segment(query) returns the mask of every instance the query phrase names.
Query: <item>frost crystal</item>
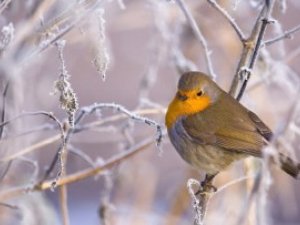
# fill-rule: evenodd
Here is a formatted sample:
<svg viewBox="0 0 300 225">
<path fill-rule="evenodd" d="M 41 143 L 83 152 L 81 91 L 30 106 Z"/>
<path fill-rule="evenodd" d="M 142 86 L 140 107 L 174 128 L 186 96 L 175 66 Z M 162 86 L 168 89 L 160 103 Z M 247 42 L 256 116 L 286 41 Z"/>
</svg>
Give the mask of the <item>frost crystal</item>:
<svg viewBox="0 0 300 225">
<path fill-rule="evenodd" d="M 12 23 L 7 24 L 9 25 L 3 27 L 1 31 L 0 40 L 0 50 L 1 52 L 4 51 L 13 39 L 14 37 L 14 27 Z"/>
<path fill-rule="evenodd" d="M 70 77 L 67 70 L 66 69 L 65 63 L 63 57 L 63 50 L 65 45 L 65 41 L 58 41 L 56 44 L 57 47 L 59 52 L 59 58 L 61 61 L 61 71 L 58 79 L 54 84 L 55 89 L 55 93 L 59 92 L 60 94 L 60 99 L 59 97 L 60 104 L 62 109 L 65 110 L 68 115 L 68 118 L 70 126 L 72 127 L 74 126 L 74 122 L 75 112 L 77 111 L 78 107 L 78 103 L 77 99 L 76 94 L 73 90 L 69 81 Z"/>
<path fill-rule="evenodd" d="M 93 61 L 93 63 L 95 66 L 97 71 L 102 77 L 103 81 L 105 81 L 106 77 L 106 75 L 110 61 L 110 59 L 107 47 L 105 46 L 106 44 L 105 31 L 105 26 L 104 11 L 103 9 L 99 9 L 96 13 L 97 18 L 99 26 L 98 27 L 98 35 L 97 42 L 96 55 Z"/>
</svg>

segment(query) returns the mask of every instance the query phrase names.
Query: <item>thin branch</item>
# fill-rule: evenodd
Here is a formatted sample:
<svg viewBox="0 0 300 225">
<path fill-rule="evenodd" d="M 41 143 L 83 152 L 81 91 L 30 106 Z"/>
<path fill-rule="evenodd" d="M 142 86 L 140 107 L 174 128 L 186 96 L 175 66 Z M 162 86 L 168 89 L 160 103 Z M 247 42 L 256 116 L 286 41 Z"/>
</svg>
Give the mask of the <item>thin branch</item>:
<svg viewBox="0 0 300 225">
<path fill-rule="evenodd" d="M 68 184 L 76 182 L 101 173 L 108 169 L 109 169 L 123 161 L 128 159 L 155 143 L 155 142 L 152 138 L 148 138 L 132 147 L 130 149 L 112 157 L 105 162 L 105 164 L 101 164 L 94 167 L 96 168 L 91 168 L 87 169 L 62 177 L 58 180 L 56 185 L 59 186 Z M 10 190 L 0 192 L 0 199 L 3 200 L 16 197 L 29 191 L 41 191 L 51 189 L 53 184 L 54 180 L 48 180 L 40 184 L 36 184 L 33 188 L 20 187 L 9 189 Z M 165 136 L 167 132 L 163 131 L 163 136 Z"/>
<path fill-rule="evenodd" d="M 284 59 L 284 61 L 288 63 L 297 57 L 300 53 L 300 47 L 297 47 L 297 48 L 288 54 Z"/>
<path fill-rule="evenodd" d="M 56 1 L 57 0 L 43 0 L 38 6 L 34 12 L 32 13 L 30 18 L 21 26 L 19 28 L 14 40 L 13 45 L 9 53 L 12 54 L 7 58 L 13 58 L 18 54 L 21 52 L 20 49 L 22 45 L 22 44 L 31 33 L 32 31 L 36 26 L 41 17 L 41 15 L 45 15 L 47 11 L 48 10 L 49 10 Z M 27 58 L 27 54 L 26 57 L 24 58 Z"/>
<path fill-rule="evenodd" d="M 115 122 L 115 121 L 127 118 L 129 116 L 122 114 L 118 114 L 120 115 L 114 115 L 107 118 L 106 118 L 92 122 L 83 125 L 79 125 L 75 127 L 74 132 L 75 133 L 79 132 L 83 130 L 91 129 L 94 127 L 100 126 L 106 124 L 110 122 Z M 138 115 L 148 115 L 165 113 L 165 109 L 140 109 L 142 110 L 138 110 L 131 112 Z M 82 115 L 83 117 L 83 114 Z"/>
<path fill-rule="evenodd" d="M 257 18 L 249 38 L 245 41 L 243 43 L 243 48 L 239 62 L 232 83 L 231 81 L 231 86 L 229 92 L 229 94 L 233 96 L 233 97 L 236 96 L 237 92 L 242 80 L 241 73 L 247 65 L 247 63 L 249 60 L 252 54 L 254 47 L 256 38 L 257 38 L 261 25 L 261 18 L 262 18 L 265 11 L 265 6 L 260 12 Z"/>
<path fill-rule="evenodd" d="M 11 159 L 9 162 L 8 160 L 6 167 L 3 172 L 0 176 L 0 182 L 4 179 L 9 170 L 11 166 L 13 161 Z"/>
<path fill-rule="evenodd" d="M 155 126 L 157 130 L 157 145 L 159 146 L 162 140 L 162 130 L 161 125 L 160 125 L 153 120 L 137 115 L 132 112 L 128 110 L 124 107 L 118 104 L 112 103 L 97 103 L 99 104 L 95 104 L 81 108 L 79 115 L 77 117 L 74 122 L 75 126 L 82 120 L 83 120 L 85 116 L 94 112 L 100 109 L 107 108 L 111 108 L 121 112 L 128 116 L 132 119 L 138 121 L 143 122 L 149 125 Z M 60 156 L 62 157 L 63 148 L 65 147 L 74 131 L 73 129 L 69 129 L 66 135 L 64 144 L 59 147 L 56 154 L 53 159 L 49 168 L 46 172 L 43 178 L 39 183 L 43 183 L 45 179 L 47 179 L 54 168 L 55 165 L 58 159 L 57 157 Z M 55 187 L 56 183 L 60 176 L 60 173 L 58 173 L 57 178 L 53 183 L 53 187 Z M 63 166 L 61 162 L 61 167 Z"/>
<path fill-rule="evenodd" d="M 15 134 L 3 137 L 1 141 L 0 139 L 0 144 L 2 141 L 6 141 L 10 139 L 15 139 L 24 136 L 39 132 L 39 133 L 44 131 L 57 130 L 58 127 L 55 125 L 49 123 L 45 123 L 45 124 L 35 127 L 32 128 Z"/>
<path fill-rule="evenodd" d="M 51 113 L 43 111 L 39 111 L 37 112 L 27 112 L 20 115 L 8 121 L 2 123 L 0 126 L 1 127 L 6 125 L 17 119 L 19 119 L 25 116 L 29 116 L 42 115 L 46 116 L 51 119 L 57 124 L 60 129 L 60 137 L 62 141 L 61 146 L 61 148 L 59 148 L 58 154 L 60 161 L 60 170 L 57 175 L 55 180 L 59 179 L 59 178 L 64 170 L 65 165 L 64 167 L 63 159 L 65 152 L 66 140 L 67 136 L 65 134 L 65 128 L 59 120 L 55 117 L 53 113 Z M 0 160 L 3 161 L 7 160 L 7 158 L 11 158 L 11 156 L 10 156 Z M 15 155 L 20 153 L 19 152 L 15 154 Z M 55 183 L 54 181 L 54 185 L 55 187 Z"/>
<path fill-rule="evenodd" d="M 2 107 L 1 122 L 2 124 L 5 120 L 6 108 L 6 98 L 9 85 L 9 84 L 8 80 L 4 88 L 4 90 L 2 96 Z M 12 164 L 12 161 L 8 161 L 6 167 L 3 172 L 0 176 L 0 182 L 2 181 L 8 172 Z M 0 141 L 3 137 L 4 126 L 1 126 L 0 129 Z"/>
<path fill-rule="evenodd" d="M 95 162 L 91 159 L 92 158 L 88 156 L 90 155 L 88 155 L 83 151 L 72 146 L 73 145 L 68 145 L 68 151 L 73 154 L 77 156 L 88 164 L 89 166 L 94 167 L 95 167 Z"/>
<path fill-rule="evenodd" d="M 5 10 L 12 0 L 3 0 L 1 4 L 0 5 L 0 13 L 1 15 L 4 10 Z"/>
<path fill-rule="evenodd" d="M 65 137 L 65 142 L 59 146 L 53 159 L 51 162 L 50 167 L 46 170 L 45 174 L 42 179 L 39 183 L 41 183 L 48 179 L 55 166 L 58 161 L 60 161 L 61 169 L 56 176 L 56 177 L 52 184 L 52 188 L 55 188 L 58 180 L 63 174 L 65 169 L 64 164 L 65 166 L 66 156 L 67 152 L 66 151 L 66 147 L 68 144 L 73 133 L 74 133 L 72 128 L 71 128 L 67 130 Z"/>
<path fill-rule="evenodd" d="M 38 176 L 39 170 L 39 164 L 37 163 L 38 162 L 31 159 L 23 157 L 21 157 L 17 159 L 19 160 L 30 165 L 33 169 L 33 172 L 31 174 L 31 183 L 34 183 L 36 180 Z"/>
<path fill-rule="evenodd" d="M 161 145 L 160 144 L 162 140 L 162 127 L 158 123 L 153 120 L 143 117 L 132 112 L 127 109 L 123 106 L 118 104 L 112 103 L 99 103 L 87 107 L 83 107 L 81 110 L 81 114 L 79 116 L 80 118 L 84 117 L 85 114 L 90 114 L 100 109 L 107 108 L 115 109 L 123 113 L 132 119 L 136 121 L 142 122 L 148 125 L 151 125 L 156 127 L 157 131 L 157 145 Z M 74 120 L 77 121 L 78 119 Z"/>
<path fill-rule="evenodd" d="M 1 122 L 2 124 L 5 120 L 6 106 L 6 98 L 9 85 L 9 82 L 7 82 L 4 89 L 2 96 L 3 96 L 2 99 L 3 103 L 2 101 L 2 107 Z M 0 128 L 0 139 L 2 139 L 3 135 L 4 128 L 2 125 Z"/>
<path fill-rule="evenodd" d="M 67 187 L 66 185 L 62 185 L 60 188 L 59 192 L 60 204 L 62 215 L 63 225 L 68 225 L 70 224 L 68 208 L 67 201 Z"/>
<path fill-rule="evenodd" d="M 191 13 L 185 3 L 184 0 L 176 0 L 177 3 L 179 7 L 183 13 L 191 27 L 196 37 L 202 46 L 204 50 L 205 54 L 205 58 L 208 71 L 210 75 L 214 81 L 216 79 L 216 75 L 214 72 L 211 59 L 210 57 L 211 53 L 209 49 L 205 38 L 204 37 L 197 24 Z"/>
<path fill-rule="evenodd" d="M 51 144 L 59 140 L 61 137 L 60 135 L 56 135 L 49 138 L 43 140 L 35 144 L 20 150 L 17 152 L 13 154 L 0 159 L 0 162 L 7 162 L 14 159 L 24 155 L 28 154 L 41 148 Z M 123 119 L 127 118 L 127 116 L 123 114 L 119 114 L 121 115 L 115 115 L 96 121 L 83 125 L 79 125 L 75 127 L 73 133 L 78 133 L 83 131 L 88 130 L 94 127 L 103 125 L 110 122 L 114 122 Z M 165 109 L 143 109 L 139 110 L 133 111 L 134 114 L 143 115 L 147 115 L 163 113 Z M 79 113 L 82 117 L 84 114 Z M 79 119 L 79 116 L 76 118 Z"/>
<path fill-rule="evenodd" d="M 2 123 L 0 126 L 1 127 L 6 125 L 17 119 L 19 119 L 25 116 L 29 116 L 42 115 L 46 116 L 52 120 L 57 124 L 60 129 L 60 133 L 61 133 L 59 136 L 62 141 L 62 150 L 60 153 L 61 157 L 63 155 L 63 151 L 65 144 L 65 133 L 64 128 L 60 121 L 55 117 L 53 113 L 52 113 L 41 111 L 37 112 L 27 112 L 20 115 L 12 119 Z M 13 155 L 7 156 L 9 157 L 5 157 L 0 161 L 9 161 L 13 159 L 17 156 L 20 156 L 20 152 L 18 152 Z M 36 149 L 36 145 L 40 146 L 40 142 L 33 147 L 33 146 L 28 147 L 28 148 L 23 150 L 22 155 L 24 152 L 32 151 L 32 149 Z M 61 170 L 63 170 L 63 165 L 61 162 Z M 54 137 L 54 138 L 49 141 L 52 141 L 57 137 Z M 43 145 L 46 143 L 42 143 Z"/>
<path fill-rule="evenodd" d="M 52 137 L 48 138 L 30 146 L 23 149 L 11 155 L 4 157 L 0 159 L 0 162 L 5 162 L 10 161 L 17 158 L 29 153 L 30 153 L 41 148 L 53 143 L 61 139 L 61 135 L 59 134 Z"/>
<path fill-rule="evenodd" d="M 68 225 L 70 224 L 68 208 L 67 201 L 68 196 L 67 189 L 67 185 L 61 185 L 59 189 L 59 198 L 61 210 L 62 216 L 63 225 Z M 67 161 L 68 152 L 67 151 L 63 151 L 62 160 L 61 164 L 66 165 Z M 66 176 L 66 170 L 64 166 L 62 172 L 61 170 L 61 175 L 62 177 Z M 56 181 L 52 182 L 54 183 L 55 182 L 56 184 Z"/>
<path fill-rule="evenodd" d="M 18 206 L 9 204 L 8 203 L 0 202 L 0 206 L 8 208 L 15 210 L 19 210 L 20 208 Z"/>
<path fill-rule="evenodd" d="M 58 26 L 60 28 L 58 32 L 54 35 L 51 35 L 51 38 L 40 43 L 38 48 L 28 55 L 24 59 L 22 63 L 26 62 L 45 50 L 50 46 L 57 41 L 75 27 L 81 22 L 88 17 L 91 13 L 97 9 L 101 2 L 102 1 L 96 0 L 87 0 L 83 1 L 80 1 L 57 17 L 45 28 L 46 32 L 46 34 L 53 32 L 53 30 L 57 30 Z"/>
<path fill-rule="evenodd" d="M 216 196 L 216 195 L 221 193 L 225 190 L 234 185 L 239 184 L 242 182 L 246 181 L 250 179 L 254 179 L 257 177 L 253 175 L 247 175 L 249 176 L 244 176 L 231 181 L 218 188 L 218 189 L 214 194 L 213 196 L 212 194 L 212 198 Z"/>
<path fill-rule="evenodd" d="M 296 33 L 296 32 L 300 31 L 300 25 L 298 25 L 296 26 L 280 35 L 279 36 L 269 40 L 265 41 L 263 45 L 268 46 L 269 46 L 277 42 L 285 39 L 289 39 L 292 38 L 292 34 Z"/>
<path fill-rule="evenodd" d="M 5 121 L 1 123 L 0 124 L 0 128 L 4 127 L 13 122 L 16 120 L 21 119 L 24 117 L 31 116 L 42 115 L 47 117 L 54 121 L 58 126 L 60 128 L 62 135 L 64 132 L 64 131 L 61 123 L 57 117 L 51 112 L 42 111 L 38 111 L 36 112 L 25 112 L 9 120 Z"/>
<path fill-rule="evenodd" d="M 243 208 L 241 209 L 241 213 L 238 215 L 240 215 L 237 221 L 236 225 L 240 225 L 245 223 L 244 222 L 249 211 L 252 203 L 254 199 L 254 198 L 258 191 L 261 183 L 262 177 L 261 169 L 256 175 L 253 186 L 250 193 L 249 194 L 246 201 L 245 202 Z"/>
<path fill-rule="evenodd" d="M 249 66 L 247 66 L 243 69 L 240 72 L 240 76 L 242 76 L 243 80 L 242 85 L 239 91 L 236 99 L 239 101 L 243 95 L 245 91 L 246 87 L 251 76 L 252 70 L 256 61 L 259 51 L 262 42 L 266 31 L 267 25 L 271 22 L 270 19 L 273 8 L 275 1 L 273 0 L 266 0 L 265 6 L 263 9 L 264 12 L 261 20 L 261 24 L 260 29 L 255 42 L 255 46 L 252 54 L 249 61 Z"/>
<path fill-rule="evenodd" d="M 113 223 L 111 223 L 112 218 L 111 211 L 112 211 L 114 207 L 110 200 L 112 198 L 110 198 L 114 184 L 113 177 L 113 171 L 107 171 L 103 174 L 104 178 L 104 185 L 103 190 L 101 190 L 100 204 L 98 210 L 98 214 L 101 221 L 101 224 L 105 225 L 109 225 Z"/>
<path fill-rule="evenodd" d="M 208 180 L 206 176 L 204 181 L 200 184 L 197 180 L 191 179 L 188 180 L 187 185 L 189 193 L 193 201 L 193 207 L 195 211 L 195 224 L 198 225 L 203 225 L 206 214 L 208 204 L 215 191 L 215 187 L 212 184 L 212 179 L 214 178 Z M 199 191 L 194 192 L 193 186 L 197 186 L 198 190 Z"/>
<path fill-rule="evenodd" d="M 246 38 L 245 37 L 243 32 L 237 24 L 232 16 L 230 16 L 228 12 L 223 8 L 214 0 L 207 0 L 210 5 L 218 11 L 229 23 L 235 31 L 241 42 L 244 42 Z"/>
<path fill-rule="evenodd" d="M 58 51 L 59 59 L 61 64 L 60 73 L 58 78 L 54 83 L 55 89 L 54 94 L 59 93 L 59 101 L 61 108 L 65 111 L 68 116 L 68 121 L 71 128 L 74 128 L 74 120 L 76 112 L 78 109 L 79 105 L 77 96 L 72 87 L 72 85 L 70 82 L 71 75 L 67 71 L 63 53 L 66 42 L 66 41 L 62 40 L 58 40 L 56 44 Z"/>
</svg>

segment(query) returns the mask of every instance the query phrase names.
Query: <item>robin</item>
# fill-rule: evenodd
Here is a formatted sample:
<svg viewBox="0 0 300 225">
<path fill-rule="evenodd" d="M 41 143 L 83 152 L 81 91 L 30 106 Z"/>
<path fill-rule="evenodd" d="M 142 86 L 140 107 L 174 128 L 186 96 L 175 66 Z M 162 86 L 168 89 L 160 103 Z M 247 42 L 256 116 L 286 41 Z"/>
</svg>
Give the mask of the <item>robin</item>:
<svg viewBox="0 0 300 225">
<path fill-rule="evenodd" d="M 261 120 L 258 116 L 246 108 L 230 95 L 224 91 L 213 81 L 206 75 L 200 72 L 187 72 L 182 75 L 178 83 L 178 90 L 174 98 L 168 108 L 165 119 L 169 137 L 176 150 L 184 160 L 196 168 L 206 172 L 205 183 L 211 182 L 215 175 L 226 168 L 233 162 L 251 156 L 260 158 L 264 156 L 262 150 L 272 137 L 272 132 Z M 288 174 L 295 178 L 299 176 L 300 165 L 287 156 L 279 153 L 279 159 L 281 167 Z"/>
</svg>

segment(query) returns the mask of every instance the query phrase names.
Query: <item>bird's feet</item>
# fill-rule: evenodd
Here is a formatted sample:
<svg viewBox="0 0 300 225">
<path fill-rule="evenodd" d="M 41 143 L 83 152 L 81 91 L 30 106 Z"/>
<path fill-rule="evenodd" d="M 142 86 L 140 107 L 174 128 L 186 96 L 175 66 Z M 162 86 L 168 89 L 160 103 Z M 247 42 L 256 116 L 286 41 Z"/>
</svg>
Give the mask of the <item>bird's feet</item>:
<svg viewBox="0 0 300 225">
<path fill-rule="evenodd" d="M 195 194 L 196 195 L 208 194 L 212 193 L 217 192 L 217 188 L 212 184 L 213 180 L 213 177 L 214 179 L 215 175 L 206 175 L 204 180 L 200 183 L 201 185 L 199 189 Z"/>
</svg>

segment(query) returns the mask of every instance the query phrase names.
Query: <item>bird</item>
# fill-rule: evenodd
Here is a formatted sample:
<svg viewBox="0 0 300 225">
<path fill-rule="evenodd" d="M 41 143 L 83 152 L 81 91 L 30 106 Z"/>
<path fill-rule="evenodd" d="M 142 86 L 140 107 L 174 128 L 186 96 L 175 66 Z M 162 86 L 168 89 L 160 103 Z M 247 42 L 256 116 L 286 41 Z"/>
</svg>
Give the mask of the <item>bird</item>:
<svg viewBox="0 0 300 225">
<path fill-rule="evenodd" d="M 242 160 L 249 156 L 253 156 L 259 158 L 263 158 L 263 148 L 271 141 L 273 134 L 271 130 L 256 114 L 249 110 L 229 94 L 223 90 L 207 75 L 201 72 L 195 71 L 192 71 L 183 73 L 178 82 L 177 93 L 169 105 L 165 117 L 165 124 L 167 128 L 169 138 L 174 147 L 182 158 L 193 167 L 206 173 L 204 183 L 211 183 L 213 179 L 219 172 L 224 170 L 235 161 Z M 279 163 L 283 171 L 295 178 L 299 177 L 300 164 L 284 154 L 280 153 L 278 155 Z"/>
</svg>

